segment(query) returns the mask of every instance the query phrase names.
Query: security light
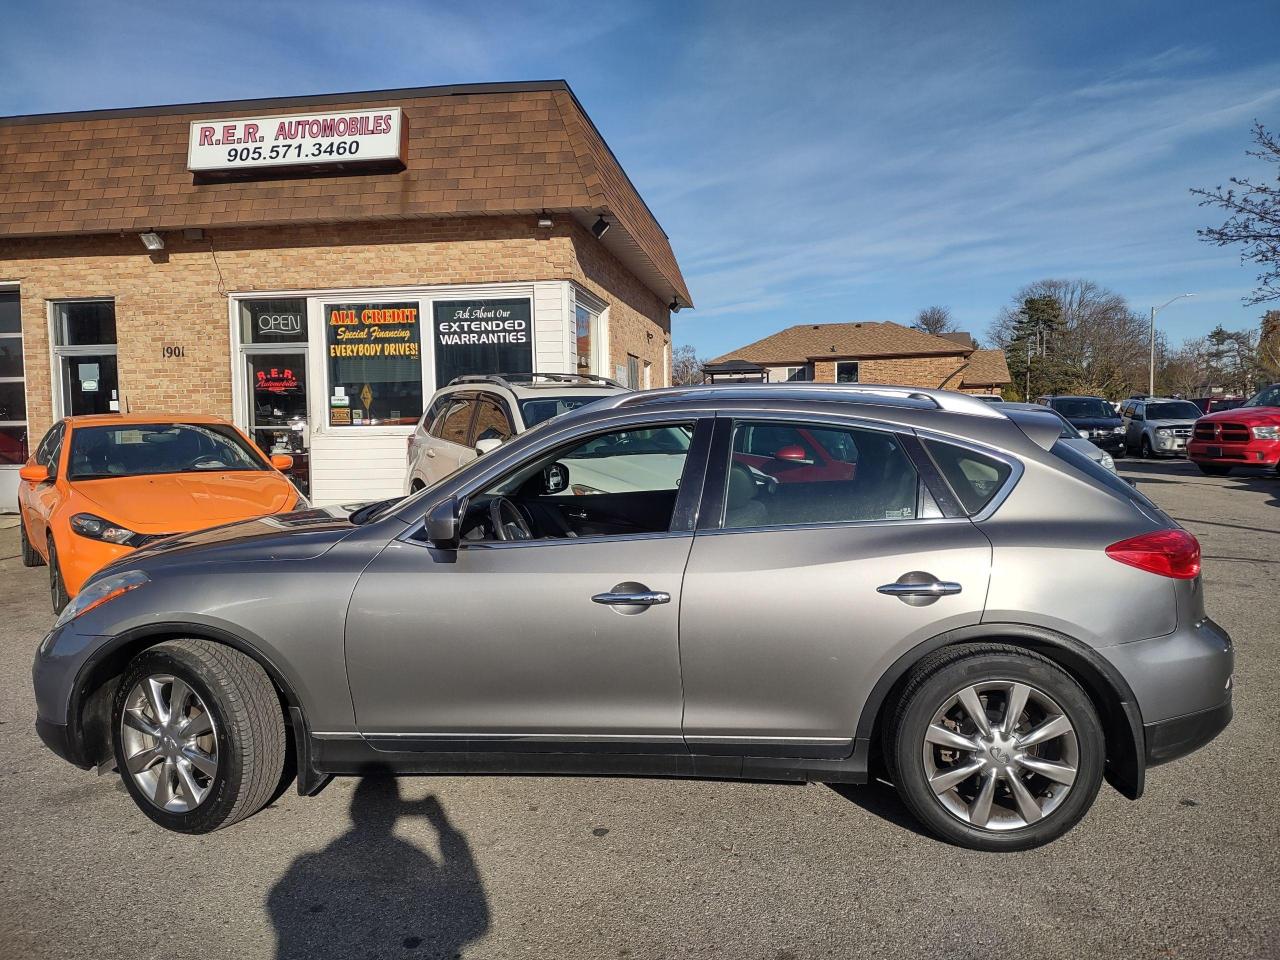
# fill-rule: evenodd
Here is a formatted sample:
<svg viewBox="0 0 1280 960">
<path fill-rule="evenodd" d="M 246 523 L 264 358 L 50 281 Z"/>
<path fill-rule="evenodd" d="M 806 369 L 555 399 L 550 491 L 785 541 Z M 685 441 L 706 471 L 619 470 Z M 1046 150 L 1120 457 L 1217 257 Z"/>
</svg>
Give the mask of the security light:
<svg viewBox="0 0 1280 960">
<path fill-rule="evenodd" d="M 550 215 L 544 211 L 540 214 L 537 222 L 537 226 L 544 229 L 553 227 L 553 221 Z"/>
<path fill-rule="evenodd" d="M 594 236 L 598 239 L 602 239 L 612 225 L 601 215 L 593 225 L 591 229 Z"/>
<path fill-rule="evenodd" d="M 149 231 L 140 234 L 140 238 L 148 251 L 159 251 L 163 249 L 165 245 L 164 239 L 157 233 L 153 231 Z"/>
</svg>

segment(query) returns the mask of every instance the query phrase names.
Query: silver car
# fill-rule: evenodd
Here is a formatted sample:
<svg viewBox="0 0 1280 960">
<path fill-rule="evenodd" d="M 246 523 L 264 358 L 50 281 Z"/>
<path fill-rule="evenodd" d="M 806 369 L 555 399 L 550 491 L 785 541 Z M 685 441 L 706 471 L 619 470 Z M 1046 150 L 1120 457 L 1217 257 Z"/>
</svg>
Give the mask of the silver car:
<svg viewBox="0 0 1280 960">
<path fill-rule="evenodd" d="M 314 794 L 333 777 L 389 768 L 404 774 L 609 774 L 859 783 L 887 777 L 920 821 L 942 838 L 977 850 L 1020 850 L 1057 838 L 1084 817 L 1104 779 L 1128 798 L 1140 798 L 1148 769 L 1205 745 L 1232 717 L 1232 641 L 1205 613 L 1198 542 L 1139 492 L 1063 442 L 1057 417 L 917 388 L 785 384 L 694 387 L 615 395 L 543 423 L 417 494 L 339 516 L 318 509 L 183 535 L 139 550 L 93 577 L 40 644 L 33 669 L 40 735 L 55 752 L 83 768 L 115 769 L 146 816 L 172 830 L 199 834 L 255 813 L 283 784 L 287 743 L 293 747 L 299 793 Z"/>
<path fill-rule="evenodd" d="M 1125 432 L 1125 452 L 1131 455 L 1136 453 L 1144 458 L 1184 456 L 1196 421 L 1202 414 L 1195 404 L 1185 400 L 1154 398 L 1127 401 L 1122 407 L 1121 415 Z"/>
</svg>

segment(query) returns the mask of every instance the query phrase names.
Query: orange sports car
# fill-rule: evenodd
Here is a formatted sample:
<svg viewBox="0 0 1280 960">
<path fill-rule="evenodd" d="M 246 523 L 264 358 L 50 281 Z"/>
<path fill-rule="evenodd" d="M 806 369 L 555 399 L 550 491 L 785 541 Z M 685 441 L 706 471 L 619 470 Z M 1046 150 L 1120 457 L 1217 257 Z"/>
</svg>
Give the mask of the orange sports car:
<svg viewBox="0 0 1280 960">
<path fill-rule="evenodd" d="M 19 497 L 22 558 L 26 566 L 48 565 L 54 611 L 60 611 L 95 571 L 136 548 L 164 537 L 254 517 L 305 508 L 310 505 L 281 471 L 293 465 L 291 456 L 264 456 L 248 437 L 233 425 L 218 418 L 105 414 L 64 418 L 50 429 L 20 473 Z"/>
</svg>

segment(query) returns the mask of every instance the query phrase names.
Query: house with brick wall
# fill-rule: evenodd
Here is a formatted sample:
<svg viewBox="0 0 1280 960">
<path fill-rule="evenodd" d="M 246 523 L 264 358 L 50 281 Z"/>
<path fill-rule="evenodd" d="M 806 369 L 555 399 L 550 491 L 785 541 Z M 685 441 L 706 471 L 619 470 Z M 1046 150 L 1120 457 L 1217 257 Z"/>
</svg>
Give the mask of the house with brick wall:
<svg viewBox="0 0 1280 960">
<path fill-rule="evenodd" d="M 457 373 L 568 372 L 610 377 L 640 388 L 670 383 L 670 314 L 693 304 L 668 238 L 566 82 L 467 85 L 0 118 L 0 510 L 14 507 L 17 467 L 61 416 L 118 410 L 213 414 L 231 418 L 266 449 L 294 454 L 297 481 L 319 504 L 375 499 L 402 492 L 406 439 L 434 391 Z M 395 341 L 395 351 L 384 350 L 374 336 Z"/>
<path fill-rule="evenodd" d="M 869 383 L 894 384 L 977 393 L 997 392 L 1011 380 L 1002 350 L 980 350 L 969 333 L 935 336 L 893 322 L 866 322 L 798 324 L 720 356 L 704 365 L 704 375 L 708 381 L 751 380 L 768 382 L 809 381 L 823 383 Z"/>
</svg>

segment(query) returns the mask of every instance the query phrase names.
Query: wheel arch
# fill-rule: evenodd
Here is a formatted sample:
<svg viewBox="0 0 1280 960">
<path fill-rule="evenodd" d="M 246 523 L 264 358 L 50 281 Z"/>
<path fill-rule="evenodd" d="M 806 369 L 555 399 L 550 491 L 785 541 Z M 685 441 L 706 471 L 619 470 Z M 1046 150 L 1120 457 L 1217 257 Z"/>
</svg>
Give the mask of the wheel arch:
<svg viewBox="0 0 1280 960">
<path fill-rule="evenodd" d="M 1131 688 L 1120 672 L 1088 645 L 1065 634 L 1042 627 L 1015 623 L 978 624 L 949 631 L 918 644 L 898 658 L 874 685 L 859 718 L 855 737 L 868 740 L 874 751 L 878 746 L 887 709 L 894 701 L 894 694 L 902 689 L 913 667 L 927 656 L 944 647 L 973 642 L 995 642 L 1023 648 L 1043 655 L 1068 672 L 1086 691 L 1098 712 L 1106 743 L 1105 775 L 1108 782 L 1124 796 L 1136 800 L 1142 796 L 1145 779 L 1145 741 L 1140 710 Z"/>
<path fill-rule="evenodd" d="M 296 709 L 305 718 L 305 709 L 294 686 L 285 675 L 258 646 L 236 633 L 207 624 L 181 621 L 168 621 L 149 624 L 124 632 L 105 644 L 81 667 L 74 685 L 68 711 L 70 743 L 75 762 L 86 768 L 109 762 L 113 759 L 111 720 L 112 706 L 119 680 L 130 662 L 144 650 L 169 640 L 200 639 L 225 645 L 250 657 L 264 670 L 280 697 L 283 717 L 287 727 Z"/>
</svg>

